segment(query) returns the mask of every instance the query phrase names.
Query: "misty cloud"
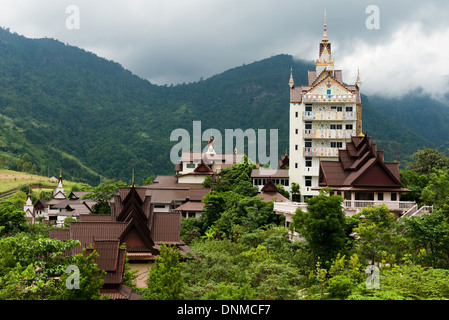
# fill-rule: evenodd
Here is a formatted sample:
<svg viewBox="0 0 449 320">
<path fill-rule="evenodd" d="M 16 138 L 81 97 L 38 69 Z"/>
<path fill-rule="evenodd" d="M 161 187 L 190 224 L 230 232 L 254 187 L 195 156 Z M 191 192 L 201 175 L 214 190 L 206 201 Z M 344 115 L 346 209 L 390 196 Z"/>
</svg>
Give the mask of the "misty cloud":
<svg viewBox="0 0 449 320">
<path fill-rule="evenodd" d="M 328 37 L 332 44 L 336 68 L 343 69 L 345 82 L 352 83 L 359 67 L 363 83 L 362 91 L 367 94 L 382 93 L 393 96 L 409 93 L 419 88 L 434 96 L 442 96 L 448 92 L 446 87 L 449 68 L 445 61 L 449 31 L 449 3 L 445 0 L 418 1 L 354 0 L 340 1 L 328 0 L 324 1 L 272 0 L 263 1 L 247 0 L 243 1 L 231 0 L 83 0 L 79 1 L 57 0 L 2 0 L 0 7 L 0 25 L 28 37 L 49 37 L 93 52 L 102 57 L 116 61 L 137 75 L 157 84 L 175 84 L 207 78 L 230 68 L 266 58 L 272 55 L 284 53 L 307 60 L 316 59 L 322 34 L 324 8 L 327 12 Z M 67 30 L 65 23 L 67 16 L 65 9 L 70 5 L 77 5 L 80 10 L 80 30 Z M 380 11 L 380 29 L 368 30 L 365 23 L 369 15 L 365 12 L 368 5 L 376 5 Z"/>
</svg>

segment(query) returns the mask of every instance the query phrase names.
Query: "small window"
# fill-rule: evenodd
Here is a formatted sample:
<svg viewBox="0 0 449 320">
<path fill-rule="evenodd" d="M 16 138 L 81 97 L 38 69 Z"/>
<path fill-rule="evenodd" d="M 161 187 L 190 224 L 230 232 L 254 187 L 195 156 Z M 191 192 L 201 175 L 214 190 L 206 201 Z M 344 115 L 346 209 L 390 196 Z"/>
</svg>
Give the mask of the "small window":
<svg viewBox="0 0 449 320">
<path fill-rule="evenodd" d="M 298 163 L 295 163 L 295 168 L 298 168 Z"/>
<path fill-rule="evenodd" d="M 305 129 L 309 130 L 312 129 L 312 122 L 308 122 L 310 121 L 306 122 L 305 123 Z"/>
<path fill-rule="evenodd" d="M 295 129 L 295 134 L 298 134 L 298 129 Z"/>
<path fill-rule="evenodd" d="M 351 124 L 346 124 L 345 126 L 346 130 L 353 130 L 353 125 Z"/>
<path fill-rule="evenodd" d="M 195 168 L 196 165 L 193 163 L 188 163 L 187 166 L 187 168 Z"/>
<path fill-rule="evenodd" d="M 312 158 L 310 157 L 306 157 L 305 160 L 305 166 L 308 167 L 312 167 Z"/>
<path fill-rule="evenodd" d="M 397 201 L 397 193 L 391 193 L 391 201 Z"/>
<path fill-rule="evenodd" d="M 295 145 L 295 150 L 298 150 L 298 145 Z"/>
<path fill-rule="evenodd" d="M 346 112 L 352 112 L 353 111 L 353 107 L 351 105 L 350 107 L 346 107 Z"/>
<path fill-rule="evenodd" d="M 295 112 L 295 117 L 298 118 L 298 112 Z"/>
<path fill-rule="evenodd" d="M 310 176 L 305 176 L 305 186 L 307 187 L 311 187 L 312 185 L 312 177 Z"/>
<path fill-rule="evenodd" d="M 308 112 L 312 112 L 312 105 L 310 104 L 306 104 L 305 107 L 305 111 Z"/>
<path fill-rule="evenodd" d="M 305 142 L 305 147 L 307 148 L 311 148 L 312 146 L 312 140 L 308 139 L 306 139 Z"/>
<path fill-rule="evenodd" d="M 331 148 L 341 148 L 343 147 L 343 143 L 341 142 L 331 142 Z"/>
<path fill-rule="evenodd" d="M 381 192 L 379 192 L 378 195 L 378 199 L 379 201 L 383 201 L 384 199 L 384 194 Z"/>
<path fill-rule="evenodd" d="M 342 128 L 342 124 L 331 124 L 330 127 L 330 129 L 335 130 L 341 130 Z"/>
</svg>

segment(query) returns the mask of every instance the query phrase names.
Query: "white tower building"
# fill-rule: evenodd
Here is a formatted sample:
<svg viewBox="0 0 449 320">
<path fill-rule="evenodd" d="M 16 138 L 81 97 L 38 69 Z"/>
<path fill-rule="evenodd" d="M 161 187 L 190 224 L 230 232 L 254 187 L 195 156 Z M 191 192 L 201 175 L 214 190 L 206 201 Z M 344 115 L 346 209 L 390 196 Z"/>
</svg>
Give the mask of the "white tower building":
<svg viewBox="0 0 449 320">
<path fill-rule="evenodd" d="M 318 186 L 319 168 L 319 160 L 338 160 L 338 149 L 344 148 L 351 137 L 362 133 L 362 106 L 360 96 L 361 81 L 359 75 L 354 85 L 346 85 L 343 81 L 342 70 L 334 70 L 334 60 L 331 54 L 331 45 L 327 37 L 326 14 L 324 20 L 324 32 L 319 48 L 319 53 L 315 70 L 308 70 L 308 84 L 303 86 L 295 87 L 292 72 L 289 80 L 290 92 L 290 116 L 289 139 L 289 173 L 290 185 L 294 182 L 300 185 L 301 200 L 318 194 L 312 187 Z"/>
</svg>

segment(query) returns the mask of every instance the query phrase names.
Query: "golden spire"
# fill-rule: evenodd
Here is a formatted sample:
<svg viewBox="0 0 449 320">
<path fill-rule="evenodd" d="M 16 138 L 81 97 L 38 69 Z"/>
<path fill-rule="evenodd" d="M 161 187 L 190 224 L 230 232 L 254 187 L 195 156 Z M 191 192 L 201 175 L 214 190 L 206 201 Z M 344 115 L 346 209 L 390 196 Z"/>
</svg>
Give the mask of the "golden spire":
<svg viewBox="0 0 449 320">
<path fill-rule="evenodd" d="M 134 187 L 134 168 L 132 171 L 132 187 Z"/>
<path fill-rule="evenodd" d="M 292 68 L 291 66 L 291 71 L 289 83 L 290 88 L 293 88 L 294 86 L 294 82 L 292 74 Z"/>
<path fill-rule="evenodd" d="M 359 67 L 358 70 L 356 81 L 356 84 L 358 88 L 360 88 L 362 84 L 362 82 L 360 76 Z"/>
<path fill-rule="evenodd" d="M 328 40 L 327 35 L 327 31 L 326 16 L 326 10 L 325 8 L 324 15 L 324 28 L 322 41 L 325 42 L 329 41 Z"/>
</svg>

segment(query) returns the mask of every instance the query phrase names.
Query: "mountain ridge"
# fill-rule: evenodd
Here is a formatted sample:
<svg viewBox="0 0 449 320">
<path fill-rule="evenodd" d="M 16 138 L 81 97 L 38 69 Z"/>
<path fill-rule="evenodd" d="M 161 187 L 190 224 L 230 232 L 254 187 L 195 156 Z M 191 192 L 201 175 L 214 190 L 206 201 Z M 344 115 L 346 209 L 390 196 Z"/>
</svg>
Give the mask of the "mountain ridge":
<svg viewBox="0 0 449 320">
<path fill-rule="evenodd" d="M 192 121 L 201 121 L 202 129 L 215 128 L 222 132 L 226 129 L 249 128 L 279 129 L 279 156 L 288 148 L 288 119 L 289 97 L 288 81 L 291 66 L 296 84 L 307 83 L 307 70 L 315 68 L 311 63 L 283 54 L 233 68 L 204 80 L 173 86 L 158 86 L 138 77 L 118 63 L 104 59 L 82 49 L 64 44 L 54 39 L 30 39 L 0 28 L 0 128 L 0 156 L 6 157 L 8 166 L 14 166 L 15 159 L 27 153 L 38 171 L 56 175 L 61 168 L 67 178 L 96 185 L 105 177 L 131 181 L 131 173 L 134 169 L 137 182 L 151 176 L 174 173 L 169 154 L 176 142 L 170 141 L 171 132 L 180 127 L 192 133 Z M 409 161 L 412 153 L 420 148 L 441 145 L 441 140 L 436 141 L 435 132 L 442 134 L 449 131 L 442 122 L 439 128 L 432 128 L 432 135 L 424 130 L 417 130 L 412 124 L 421 125 L 410 115 L 400 122 L 404 102 L 363 96 L 363 132 L 367 131 L 385 152 L 387 160 Z M 449 114 L 432 100 L 422 100 L 433 107 L 440 118 Z M 432 122 L 436 115 L 429 115 L 427 121 Z M 392 103 L 397 110 L 390 115 Z M 371 106 L 371 100 L 377 104 Z"/>
</svg>

